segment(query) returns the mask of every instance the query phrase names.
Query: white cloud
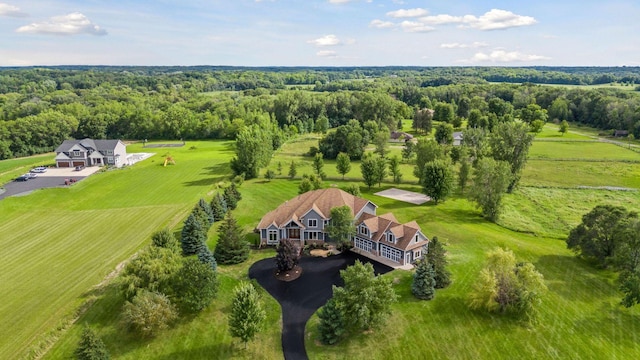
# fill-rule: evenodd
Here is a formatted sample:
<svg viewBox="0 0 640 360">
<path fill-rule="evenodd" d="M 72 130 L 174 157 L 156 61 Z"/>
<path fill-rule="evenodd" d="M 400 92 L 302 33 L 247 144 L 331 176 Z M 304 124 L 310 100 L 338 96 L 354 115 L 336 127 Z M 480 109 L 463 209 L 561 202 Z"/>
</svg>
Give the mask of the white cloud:
<svg viewBox="0 0 640 360">
<path fill-rule="evenodd" d="M 437 15 L 424 17 L 419 19 L 420 21 L 430 25 L 440 25 L 454 23 L 459 23 L 463 22 L 463 17 L 459 16 L 453 16 L 446 14 L 441 14 Z"/>
<path fill-rule="evenodd" d="M 538 22 L 534 17 L 518 15 L 509 11 L 497 9 L 492 9 L 480 17 L 476 17 L 472 15 L 465 15 L 463 22 L 471 27 L 481 30 L 490 30 L 505 29 L 513 27 L 526 26 L 535 24 Z"/>
<path fill-rule="evenodd" d="M 386 15 L 394 18 L 398 18 L 417 17 L 424 16 L 428 14 L 428 10 L 421 8 L 415 8 L 411 9 L 401 9 L 393 11 L 387 12 Z"/>
<path fill-rule="evenodd" d="M 369 25 L 369 27 L 380 28 L 391 28 L 395 27 L 395 24 L 393 22 L 378 20 L 380 19 L 375 19 L 377 20 L 372 20 Z"/>
<path fill-rule="evenodd" d="M 338 45 L 342 43 L 335 35 L 331 34 L 329 34 L 317 39 L 307 41 L 307 43 L 314 44 L 314 45 L 319 47 L 328 46 L 333 46 Z"/>
<path fill-rule="evenodd" d="M 408 21 L 403 21 L 400 25 L 406 33 L 407 32 L 428 32 L 433 31 L 436 29 L 435 28 L 424 24 L 424 23 L 420 22 Z"/>
<path fill-rule="evenodd" d="M 91 34 L 92 35 L 104 35 L 108 34 L 105 30 L 94 24 L 84 15 L 78 12 L 74 12 L 66 15 L 52 17 L 49 21 L 29 24 L 16 29 L 16 32 L 23 33 L 43 34 L 64 35 Z"/>
<path fill-rule="evenodd" d="M 24 17 L 29 15 L 21 11 L 18 7 L 4 3 L 0 3 L 0 16 L 15 17 Z"/>
<path fill-rule="evenodd" d="M 321 50 L 316 53 L 317 56 L 322 57 L 326 57 L 333 58 L 337 57 L 337 55 L 336 51 L 328 50 Z"/>
<path fill-rule="evenodd" d="M 329 3 L 336 4 L 340 4 L 347 3 L 355 0 L 329 0 Z"/>
<path fill-rule="evenodd" d="M 439 46 L 442 48 L 450 49 L 469 48 L 479 48 L 488 46 L 489 45 L 485 42 L 474 42 L 470 44 L 466 44 L 454 42 L 455 43 L 443 43 Z"/>
<path fill-rule="evenodd" d="M 544 60 L 550 60 L 551 58 L 545 56 L 537 55 L 526 54 L 516 51 L 508 52 L 504 50 L 495 50 L 488 54 L 481 52 L 475 54 L 471 59 L 462 62 L 522 62 Z"/>
</svg>

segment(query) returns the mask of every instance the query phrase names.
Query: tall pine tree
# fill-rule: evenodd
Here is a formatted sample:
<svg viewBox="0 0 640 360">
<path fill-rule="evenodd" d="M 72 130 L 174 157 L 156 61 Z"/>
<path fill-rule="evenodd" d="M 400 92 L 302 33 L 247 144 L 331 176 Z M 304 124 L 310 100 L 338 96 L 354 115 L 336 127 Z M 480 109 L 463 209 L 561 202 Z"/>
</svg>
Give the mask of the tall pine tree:
<svg viewBox="0 0 640 360">
<path fill-rule="evenodd" d="M 207 246 L 202 246 L 204 247 L 201 247 L 197 254 L 198 259 L 203 263 L 210 265 L 213 270 L 216 271 L 217 269 L 217 263 L 213 254 L 209 249 Z"/>
<path fill-rule="evenodd" d="M 224 198 L 220 193 L 216 193 L 216 194 L 212 199 L 210 205 L 211 210 L 215 221 L 219 221 L 223 220 L 225 215 L 227 211 L 227 204 Z"/>
<path fill-rule="evenodd" d="M 244 234 L 233 215 L 229 212 L 224 220 L 218 229 L 219 239 L 215 249 L 214 256 L 218 263 L 227 265 L 230 264 L 237 264 L 246 260 L 249 255 L 249 248 L 248 244 L 244 239 Z"/>
<path fill-rule="evenodd" d="M 332 298 L 319 310 L 318 315 L 320 321 L 318 325 L 318 329 L 320 334 L 321 340 L 324 344 L 332 345 L 338 342 L 345 331 L 345 327 L 344 316 L 336 304 L 335 300 Z"/>
<path fill-rule="evenodd" d="M 414 275 L 411 289 L 413 294 L 418 298 L 424 300 L 430 300 L 434 298 L 435 294 L 435 274 L 432 266 L 427 260 L 423 259 L 418 264 L 415 271 Z"/>
<path fill-rule="evenodd" d="M 230 187 L 225 188 L 223 195 L 224 199 L 226 202 L 228 210 L 233 210 L 237 207 L 237 203 L 242 199 L 241 195 L 236 186 L 235 183 L 231 183 Z"/>
<path fill-rule="evenodd" d="M 447 287 L 451 283 L 450 276 L 450 272 L 446 269 L 448 262 L 446 258 L 446 251 L 442 243 L 434 236 L 429 243 L 428 251 L 425 257 L 430 264 L 432 264 L 435 275 L 435 280 L 436 282 L 435 287 L 439 289 Z"/>
<path fill-rule="evenodd" d="M 79 345 L 75 352 L 76 357 L 81 360 L 108 360 L 110 356 L 103 341 L 99 338 L 91 328 L 85 327 L 83 331 Z"/>
<path fill-rule="evenodd" d="M 198 202 L 197 206 L 202 209 L 207 216 L 208 223 L 209 227 L 213 224 L 215 220 L 213 212 L 209 204 L 202 197 Z"/>
<path fill-rule="evenodd" d="M 181 234 L 181 244 L 184 256 L 187 256 L 197 254 L 201 247 L 205 246 L 207 238 L 206 234 L 200 222 L 192 212 L 184 223 L 183 228 Z"/>
</svg>

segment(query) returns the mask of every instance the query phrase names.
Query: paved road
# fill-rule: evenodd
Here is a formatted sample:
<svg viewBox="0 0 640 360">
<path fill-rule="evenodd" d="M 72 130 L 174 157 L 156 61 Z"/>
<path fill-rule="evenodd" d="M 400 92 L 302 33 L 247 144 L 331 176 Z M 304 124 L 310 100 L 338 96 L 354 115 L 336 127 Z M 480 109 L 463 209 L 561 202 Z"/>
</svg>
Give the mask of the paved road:
<svg viewBox="0 0 640 360">
<path fill-rule="evenodd" d="M 14 195 L 31 192 L 31 191 L 43 188 L 64 187 L 64 183 L 65 179 L 69 179 L 69 177 L 44 176 L 22 182 L 13 181 L 2 186 L 6 191 L 0 194 L 0 200 Z M 74 176 L 73 179 L 80 180 L 87 176 Z"/>
<path fill-rule="evenodd" d="M 275 258 L 264 259 L 253 264 L 249 270 L 249 277 L 258 281 L 281 305 L 283 318 L 282 345 L 285 360 L 293 360 L 308 359 L 304 343 L 304 335 L 306 323 L 316 310 L 322 306 L 332 297 L 332 285 L 343 286 L 339 271 L 355 263 L 356 258 L 362 262 L 372 262 L 376 274 L 383 274 L 393 270 L 390 267 L 374 262 L 369 259 L 348 251 L 340 255 L 325 258 L 313 257 L 303 257 L 300 262 L 303 272 L 299 279 L 289 282 L 279 281 L 274 277 L 275 263 Z"/>
</svg>

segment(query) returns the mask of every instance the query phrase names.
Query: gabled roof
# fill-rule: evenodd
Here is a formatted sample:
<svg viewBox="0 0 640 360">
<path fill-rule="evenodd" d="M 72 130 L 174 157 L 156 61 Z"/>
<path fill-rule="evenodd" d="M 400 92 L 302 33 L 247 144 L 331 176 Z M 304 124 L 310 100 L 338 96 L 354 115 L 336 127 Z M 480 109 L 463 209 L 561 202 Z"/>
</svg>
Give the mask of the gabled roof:
<svg viewBox="0 0 640 360">
<path fill-rule="evenodd" d="M 453 138 L 456 139 L 461 139 L 459 140 L 463 139 L 463 132 L 454 132 L 453 134 Z"/>
<path fill-rule="evenodd" d="M 96 150 L 101 152 L 107 150 L 114 150 L 119 142 L 121 140 L 95 140 L 86 138 L 81 140 L 65 140 L 55 151 L 56 153 L 65 152 L 69 152 L 74 146 L 79 145 L 87 150 L 91 149 Z"/>
<path fill-rule="evenodd" d="M 306 214 L 311 210 L 315 210 L 319 214 L 327 219 L 332 208 L 342 206 L 349 206 L 354 217 L 357 214 L 369 203 L 374 204 L 367 200 L 362 198 L 356 197 L 337 188 L 329 188 L 310 191 L 300 195 L 282 204 L 274 210 L 266 214 L 261 220 L 257 227 L 258 229 L 267 228 L 272 222 L 280 227 L 287 223 L 293 218 L 297 219 L 296 214 Z"/>
<path fill-rule="evenodd" d="M 427 243 L 428 239 L 417 243 L 413 242 L 414 237 L 421 229 L 415 220 L 405 224 L 400 224 L 391 213 L 378 216 L 365 213 L 356 222 L 358 225 L 364 223 L 371 231 L 370 237 L 373 241 L 382 242 L 387 245 L 393 247 L 403 250 L 407 250 L 423 246 Z M 388 231 L 392 232 L 396 238 L 396 243 L 387 242 L 384 234 Z"/>
</svg>

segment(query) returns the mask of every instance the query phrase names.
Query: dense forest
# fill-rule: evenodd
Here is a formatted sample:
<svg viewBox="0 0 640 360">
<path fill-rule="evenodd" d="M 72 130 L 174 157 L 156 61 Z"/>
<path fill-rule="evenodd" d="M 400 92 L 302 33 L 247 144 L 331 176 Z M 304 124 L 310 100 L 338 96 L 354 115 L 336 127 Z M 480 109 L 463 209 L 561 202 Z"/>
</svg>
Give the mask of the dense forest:
<svg viewBox="0 0 640 360">
<path fill-rule="evenodd" d="M 277 68 L 195 67 L 125 67 L 62 66 L 42 68 L 0 68 L 0 160 L 50 151 L 66 138 L 175 139 L 235 139 L 240 130 L 254 125 L 272 130 L 275 143 L 290 134 L 324 131 L 348 124 L 353 118 L 362 124 L 371 121 L 395 131 L 400 120 L 413 118 L 418 110 L 434 109 L 434 120 L 449 122 L 458 127 L 466 123 L 474 127 L 491 127 L 507 118 L 519 118 L 526 122 L 567 120 L 606 130 L 621 129 L 640 137 L 640 92 L 636 91 L 640 82 L 640 67 L 538 67 L 516 68 L 488 67 L 439 67 Z M 540 84 L 575 85 L 601 85 L 615 82 L 627 86 L 628 91 L 616 86 L 587 87 L 573 86 L 548 86 Z"/>
</svg>

